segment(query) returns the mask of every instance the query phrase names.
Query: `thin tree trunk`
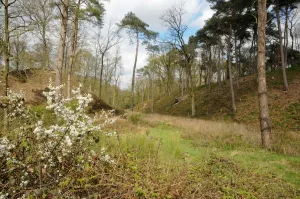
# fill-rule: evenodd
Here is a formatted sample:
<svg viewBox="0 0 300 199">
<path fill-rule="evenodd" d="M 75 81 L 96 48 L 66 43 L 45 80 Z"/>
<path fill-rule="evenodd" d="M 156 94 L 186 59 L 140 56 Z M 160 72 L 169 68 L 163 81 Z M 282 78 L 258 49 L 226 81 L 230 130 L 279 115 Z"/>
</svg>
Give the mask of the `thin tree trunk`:
<svg viewBox="0 0 300 199">
<path fill-rule="evenodd" d="M 202 86 L 202 69 L 200 67 L 200 86 Z"/>
<path fill-rule="evenodd" d="M 43 47 L 44 55 L 43 60 L 43 64 L 42 68 L 44 69 L 46 68 L 50 69 L 49 60 L 49 52 L 47 43 L 46 34 L 46 27 L 44 24 L 42 28 L 43 29 L 42 33 Z"/>
<path fill-rule="evenodd" d="M 212 71 L 212 51 L 211 53 L 212 50 L 210 45 L 209 50 L 209 66 L 208 73 L 208 77 L 209 91 L 211 88 L 211 80 L 212 76 L 211 78 L 212 74 L 211 75 Z"/>
<path fill-rule="evenodd" d="M 151 112 L 154 113 L 154 84 L 152 78 L 150 78 L 151 86 Z"/>
<path fill-rule="evenodd" d="M 58 53 L 57 63 L 56 70 L 56 86 L 58 86 L 62 85 L 62 75 L 64 56 L 64 52 L 66 44 L 66 40 L 68 24 L 68 16 L 69 0 L 64 0 L 62 8 L 61 25 L 61 29 L 59 46 Z M 62 93 L 62 89 L 59 89 L 58 92 L 58 100 L 60 100 Z"/>
<path fill-rule="evenodd" d="M 239 76 L 241 76 L 241 74 L 244 75 L 242 70 L 243 66 L 243 65 L 240 60 L 241 59 L 239 59 L 238 68 L 239 72 Z M 242 42 L 240 39 L 240 43 L 238 51 L 239 55 L 239 58 L 242 58 L 241 57 L 241 52 Z"/>
<path fill-rule="evenodd" d="M 190 116 L 195 117 L 195 96 L 194 91 L 192 91 L 191 98 L 191 103 L 192 111 L 192 115 Z"/>
<path fill-rule="evenodd" d="M 283 77 L 283 82 L 284 90 L 287 91 L 288 91 L 288 85 L 286 73 L 286 64 L 284 52 L 283 46 L 282 35 L 280 19 L 279 8 L 279 0 L 277 0 L 276 3 L 276 9 L 277 23 L 279 36 L 280 48 L 281 62 Z"/>
<path fill-rule="evenodd" d="M 201 75 L 202 70 L 201 69 L 201 64 L 199 60 L 199 88 L 201 86 L 202 74 Z"/>
<path fill-rule="evenodd" d="M 183 99 L 184 93 L 184 82 L 182 78 L 181 83 L 181 95 Z"/>
<path fill-rule="evenodd" d="M 292 46 L 291 47 L 292 53 L 294 50 L 294 41 L 295 43 L 294 39 L 294 35 L 292 30 L 293 30 L 291 26 L 290 31 L 290 35 L 292 42 Z"/>
<path fill-rule="evenodd" d="M 254 54 L 251 50 L 250 55 L 250 63 L 248 67 L 248 75 L 252 74 L 252 69 L 251 64 L 252 66 L 252 62 L 253 54 Z M 253 49 L 254 47 L 254 37 L 255 37 L 253 32 L 253 39 L 252 40 L 250 49 Z"/>
<path fill-rule="evenodd" d="M 236 110 L 236 107 L 235 96 L 233 82 L 232 72 L 231 59 L 231 50 L 230 46 L 231 40 L 231 36 L 232 28 L 230 24 L 230 34 L 228 40 L 228 64 L 229 72 L 230 84 L 230 88 L 232 100 L 232 109 L 235 114 Z"/>
<path fill-rule="evenodd" d="M 9 66 L 10 62 L 9 57 L 10 52 L 9 47 L 9 37 L 10 39 L 9 32 L 9 15 L 8 11 L 9 7 L 8 0 L 5 0 L 4 11 L 5 9 L 5 19 L 4 17 L 5 22 L 4 26 L 5 30 L 4 50 L 4 58 L 5 64 L 3 78 L 3 96 L 7 96 L 8 94 L 8 90 L 7 92 L 8 86 L 8 80 Z M 7 129 L 8 130 L 9 123 L 8 122 L 8 109 L 6 108 L 4 108 L 4 116 L 3 120 L 4 124 L 4 133 Z"/>
<path fill-rule="evenodd" d="M 134 95 L 135 91 L 134 93 L 135 87 L 135 77 L 137 62 L 138 57 L 139 43 L 139 33 L 137 30 L 136 35 L 136 43 L 137 41 L 136 47 L 136 51 L 134 65 L 133 69 L 132 84 L 131 99 L 132 97 L 131 102 L 131 110 L 133 113 L 134 105 Z"/>
<path fill-rule="evenodd" d="M 262 146 L 267 149 L 271 149 L 271 127 L 270 122 L 268 102 L 267 93 L 266 74 L 265 67 L 265 57 L 266 49 L 265 51 L 266 46 L 265 41 L 266 43 L 266 20 L 267 16 L 266 12 L 266 0 L 259 0 L 258 5 L 259 9 L 258 14 L 258 54 L 257 64 L 258 76 L 258 90 L 259 98 L 260 120 L 260 125 L 262 142 Z"/>
<path fill-rule="evenodd" d="M 147 100 L 150 100 L 150 96 L 151 88 L 150 89 L 151 81 L 149 84 L 149 87 L 147 87 L 147 91 L 148 91 L 147 93 L 148 97 L 147 95 Z"/>
<path fill-rule="evenodd" d="M 238 61 L 238 57 L 237 42 L 236 35 L 234 35 L 234 41 L 235 55 L 235 60 L 236 72 L 237 76 L 236 74 L 236 79 L 237 89 L 241 88 L 239 86 L 239 72 Z"/>
<path fill-rule="evenodd" d="M 221 48 L 219 45 L 218 54 L 218 70 L 217 68 L 218 72 L 218 81 L 217 79 L 218 83 L 218 89 L 220 92 L 221 86 L 221 65 L 220 67 L 221 63 Z"/>
<path fill-rule="evenodd" d="M 78 23 L 79 18 L 78 18 L 81 1 L 82 0 L 79 0 L 78 3 L 77 7 L 74 14 L 73 28 L 72 33 L 72 39 L 71 43 L 72 47 L 71 50 L 71 54 L 69 62 L 68 71 L 68 75 L 67 79 L 68 83 L 68 98 L 72 97 L 71 96 L 72 82 L 71 83 L 72 72 L 74 65 L 77 48 L 78 36 Z"/>
<path fill-rule="evenodd" d="M 70 41 L 66 40 L 66 43 L 64 51 L 64 56 L 63 60 L 64 66 L 62 70 L 63 72 L 67 74 L 68 72 L 68 65 L 69 59 L 68 61 L 69 53 L 69 42 Z M 68 38 L 68 35 L 67 36 Z"/>
<path fill-rule="evenodd" d="M 190 86 L 189 91 L 190 89 L 191 103 L 191 117 L 194 117 L 195 115 L 195 100 L 194 85 L 195 87 L 192 75 L 192 63 L 191 65 L 190 61 L 187 61 L 186 71 L 187 73 L 186 75 L 189 77 L 190 81 Z"/>
<path fill-rule="evenodd" d="M 104 58 L 105 54 L 103 53 L 101 53 L 101 64 L 100 73 L 100 77 L 99 82 L 100 80 L 99 91 L 99 97 L 101 100 L 102 96 L 102 87 L 103 83 L 102 85 L 103 81 L 103 77 L 104 63 Z"/>
<path fill-rule="evenodd" d="M 114 109 L 116 109 L 115 103 L 116 93 L 116 86 L 114 86 L 113 91 L 113 104 L 112 102 Z"/>
<path fill-rule="evenodd" d="M 98 58 L 96 58 L 96 60 L 94 72 L 94 77 L 93 86 L 94 88 L 93 87 L 93 92 L 96 93 L 96 89 L 97 75 L 98 60 Z"/>
<path fill-rule="evenodd" d="M 288 10 L 288 5 L 286 5 L 285 10 L 285 16 L 286 14 L 285 19 L 285 60 L 287 65 L 285 66 L 288 67 L 288 51 L 289 41 L 288 26 L 288 21 L 289 17 Z"/>
</svg>

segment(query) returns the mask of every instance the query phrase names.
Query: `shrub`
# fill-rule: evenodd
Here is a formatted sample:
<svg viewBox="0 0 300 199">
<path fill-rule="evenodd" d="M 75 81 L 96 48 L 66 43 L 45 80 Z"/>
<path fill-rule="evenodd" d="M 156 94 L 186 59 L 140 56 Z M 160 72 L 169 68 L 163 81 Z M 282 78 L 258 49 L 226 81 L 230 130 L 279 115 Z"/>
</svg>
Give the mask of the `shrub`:
<svg viewBox="0 0 300 199">
<path fill-rule="evenodd" d="M 114 122 L 114 120 L 109 118 L 109 114 L 102 113 L 97 120 L 104 123 L 94 126 L 95 119 L 90 118 L 85 112 L 85 109 L 92 100 L 89 94 L 81 95 L 80 87 L 73 91 L 74 98 L 65 99 L 58 95 L 58 91 L 62 87 L 53 87 L 49 85 L 50 91 L 43 94 L 47 97 L 48 106 L 45 108 L 49 110 L 48 114 L 55 117 L 49 122 L 48 118 L 41 118 L 30 128 L 25 128 L 21 125 L 13 127 L 13 134 L 6 132 L 0 137 L 0 182 L 2 186 L 0 188 L 0 198 L 31 197 L 43 198 L 55 193 L 58 197 L 69 191 L 68 187 L 72 184 L 73 187 L 80 186 L 87 181 L 86 171 L 95 166 L 95 161 L 100 161 L 109 164 L 114 164 L 114 160 L 107 154 L 104 147 L 98 155 L 87 147 L 93 143 L 92 137 L 93 133 L 102 133 L 102 128 L 107 124 Z M 35 121 L 40 113 L 30 114 L 22 102 L 22 95 L 17 95 L 12 92 L 7 98 L 11 105 L 9 117 L 13 119 L 21 117 L 28 118 L 34 116 Z M 46 112 L 43 108 L 38 108 L 39 111 Z M 44 120 L 46 120 L 47 125 L 46 126 Z"/>
<path fill-rule="evenodd" d="M 129 120 L 130 118 L 130 121 L 134 124 L 139 124 L 139 123 L 141 120 L 141 114 L 139 114 L 133 113 L 132 115 L 131 113 Z"/>
</svg>

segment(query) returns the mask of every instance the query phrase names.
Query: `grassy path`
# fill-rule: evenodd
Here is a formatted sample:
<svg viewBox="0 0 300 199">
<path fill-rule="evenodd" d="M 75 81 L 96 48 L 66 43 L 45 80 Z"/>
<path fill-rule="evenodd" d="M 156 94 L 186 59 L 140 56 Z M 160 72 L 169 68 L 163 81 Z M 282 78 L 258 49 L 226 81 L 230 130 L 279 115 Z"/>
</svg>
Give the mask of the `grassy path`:
<svg viewBox="0 0 300 199">
<path fill-rule="evenodd" d="M 200 160 L 204 161 L 212 155 L 216 155 L 228 159 L 232 160 L 241 166 L 247 169 L 250 169 L 259 174 L 270 175 L 284 180 L 294 185 L 300 190 L 300 157 L 295 157 L 278 154 L 262 150 L 258 147 L 243 147 L 227 145 L 222 145 L 218 146 L 218 143 L 211 143 L 207 144 L 207 142 L 201 140 L 201 136 L 191 138 L 188 134 L 193 134 L 192 130 L 189 131 L 163 123 L 161 123 L 150 129 L 148 135 L 160 139 L 162 144 L 161 151 L 167 159 L 173 160 L 188 159 L 189 161 Z"/>
</svg>

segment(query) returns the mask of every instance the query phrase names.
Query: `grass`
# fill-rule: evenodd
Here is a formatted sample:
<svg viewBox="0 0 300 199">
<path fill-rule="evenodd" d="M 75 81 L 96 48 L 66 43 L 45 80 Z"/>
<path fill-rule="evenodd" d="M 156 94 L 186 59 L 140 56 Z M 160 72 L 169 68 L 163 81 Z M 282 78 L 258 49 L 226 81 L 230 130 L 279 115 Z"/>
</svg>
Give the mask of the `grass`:
<svg viewBox="0 0 300 199">
<path fill-rule="evenodd" d="M 99 147 L 104 145 L 111 154 L 117 159 L 120 166 L 114 170 L 114 174 L 109 177 L 115 183 L 119 179 L 115 176 L 122 176 L 125 180 L 119 183 L 119 190 L 124 198 L 296 198 L 300 196 L 299 171 L 299 157 L 288 156 L 262 150 L 259 146 L 259 133 L 251 127 L 232 123 L 223 123 L 184 118 L 156 115 L 139 115 L 137 121 L 133 121 L 130 115 L 128 121 L 121 119 L 116 126 L 121 130 L 125 129 L 126 133 L 121 133 L 117 139 L 102 137 Z M 124 192 L 130 196 L 124 196 Z"/>
<path fill-rule="evenodd" d="M 206 155 L 199 150 L 193 147 L 192 146 L 192 142 L 189 140 L 182 139 L 180 130 L 174 127 L 162 123 L 156 126 L 156 127 L 149 130 L 148 136 L 160 139 L 160 140 L 162 144 L 162 149 L 161 151 L 164 156 L 165 159 L 169 159 L 169 161 L 180 160 L 180 159 L 191 158 L 189 157 L 196 158 L 203 157 Z"/>
<path fill-rule="evenodd" d="M 160 122 L 165 121 L 164 125 L 159 125 L 158 128 L 151 131 L 153 135 L 163 140 L 163 143 L 174 143 L 178 149 L 179 148 L 182 154 L 186 154 L 189 156 L 199 158 L 206 158 L 212 154 L 216 154 L 222 157 L 228 158 L 248 169 L 253 169 L 257 172 L 263 174 L 270 174 L 282 179 L 300 188 L 300 157 L 294 156 L 289 156 L 267 151 L 260 149 L 259 145 L 260 141 L 258 132 L 249 127 L 237 124 L 213 122 L 194 119 L 155 115 L 148 115 L 144 118 L 151 123 Z M 176 126 L 176 127 L 169 126 L 171 125 Z"/>
<path fill-rule="evenodd" d="M 64 180 L 61 186 L 67 188 L 81 198 L 89 198 L 92 194 L 94 198 L 152 199 L 156 198 L 169 199 L 182 199 L 245 198 L 296 198 L 300 196 L 299 173 L 298 169 L 300 158 L 277 154 L 259 149 L 259 134 L 250 127 L 238 124 L 213 122 L 201 120 L 157 115 L 132 114 L 126 119 L 117 116 L 117 122 L 106 127 L 105 132 L 118 132 L 118 136 L 111 137 L 96 133 L 89 135 L 90 141 L 88 146 L 94 150 L 96 154 L 100 154 L 104 147 L 107 154 L 114 160 L 115 164 L 110 164 L 99 160 L 98 156 L 92 157 L 91 164 L 76 174 L 77 178 L 72 175 Z M 36 112 L 37 117 L 45 116 L 46 120 L 52 121 L 50 114 L 41 106 L 31 107 L 31 112 Z M 73 181 L 73 177 L 76 181 L 75 186 Z"/>
<path fill-rule="evenodd" d="M 253 169 L 260 173 L 268 173 L 277 177 L 281 178 L 286 181 L 300 188 L 300 173 L 299 169 L 300 165 L 300 158 L 273 153 L 258 149 L 253 149 L 253 151 L 232 150 L 230 151 L 221 151 L 219 152 L 221 155 L 229 157 L 240 164 Z"/>
</svg>

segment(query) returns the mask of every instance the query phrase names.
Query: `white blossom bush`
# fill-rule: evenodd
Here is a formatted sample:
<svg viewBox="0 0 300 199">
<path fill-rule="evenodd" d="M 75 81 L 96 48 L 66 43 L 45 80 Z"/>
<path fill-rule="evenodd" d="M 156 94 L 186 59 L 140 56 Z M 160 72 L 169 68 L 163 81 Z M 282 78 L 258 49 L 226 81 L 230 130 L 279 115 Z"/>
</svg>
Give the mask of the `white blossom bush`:
<svg viewBox="0 0 300 199">
<path fill-rule="evenodd" d="M 0 198 L 27 197 L 33 195 L 38 198 L 44 197 L 52 190 L 56 190 L 58 196 L 68 191 L 68 187 L 83 183 L 75 179 L 81 179 L 85 171 L 97 164 L 96 160 L 108 164 L 116 164 L 115 160 L 108 155 L 105 148 L 97 153 L 90 149 L 89 145 L 93 144 L 93 135 L 100 133 L 106 136 L 116 136 L 115 132 L 112 133 L 104 132 L 103 129 L 106 125 L 115 122 L 111 117 L 114 112 L 103 112 L 92 118 L 85 113 L 86 108 L 92 100 L 91 94 L 81 94 L 81 88 L 73 89 L 73 97 L 66 99 L 58 95 L 58 91 L 63 87 L 53 87 L 50 81 L 49 92 L 43 92 L 47 99 L 47 105 L 46 109 L 50 110 L 55 117 L 55 121 L 51 124 L 47 124 L 41 119 L 31 126 L 31 128 L 24 128 L 24 126 L 19 126 L 14 129 L 15 134 L 7 136 L 1 135 L 0 140 Z M 13 119 L 20 117 L 28 118 L 32 117 L 26 110 L 24 104 L 17 100 L 23 96 L 10 92 L 11 102 L 16 104 L 12 108 L 10 117 Z M 97 125 L 94 124 L 97 119 Z"/>
<path fill-rule="evenodd" d="M 6 108 L 8 113 L 8 121 L 11 123 L 15 122 L 15 121 L 28 118 L 28 111 L 24 104 L 25 99 L 24 101 L 25 96 L 23 91 L 15 92 L 9 89 L 7 91 L 7 96 L 0 96 L 0 99 L 1 107 Z"/>
</svg>

